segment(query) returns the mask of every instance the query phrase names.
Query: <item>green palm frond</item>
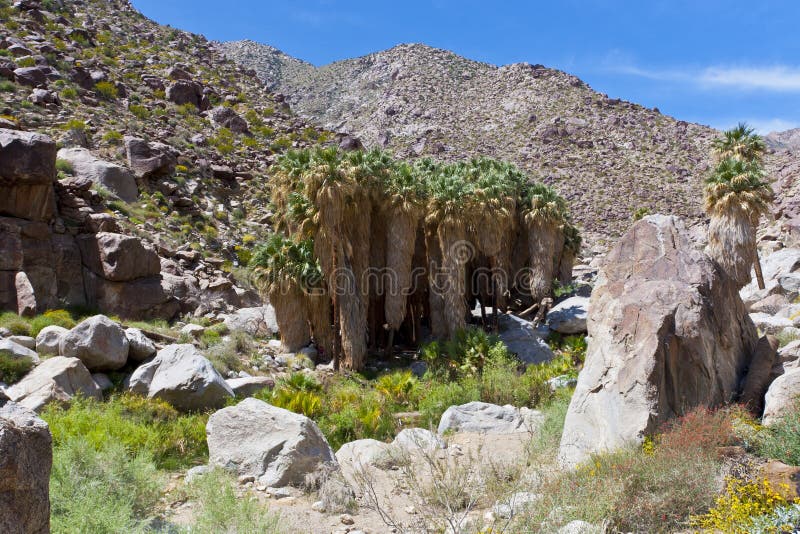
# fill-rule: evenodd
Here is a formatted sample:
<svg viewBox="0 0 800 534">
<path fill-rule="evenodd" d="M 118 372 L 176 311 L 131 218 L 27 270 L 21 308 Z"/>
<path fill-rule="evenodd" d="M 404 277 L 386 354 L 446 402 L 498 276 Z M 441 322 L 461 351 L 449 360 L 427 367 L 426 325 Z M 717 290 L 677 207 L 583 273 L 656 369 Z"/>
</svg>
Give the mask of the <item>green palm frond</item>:
<svg viewBox="0 0 800 534">
<path fill-rule="evenodd" d="M 753 128 L 744 123 L 739 123 L 737 126 L 724 132 L 721 138 L 714 139 L 712 146 L 719 162 L 729 158 L 740 159 L 749 162 L 761 162 L 766 151 L 766 145 L 761 137 L 757 134 Z"/>
<path fill-rule="evenodd" d="M 761 215 L 768 212 L 771 203 L 774 195 L 771 187 L 760 164 L 754 161 L 745 161 L 732 157 L 728 157 L 720 162 L 706 180 L 705 193 L 705 209 L 711 215 L 729 213 L 735 211 L 741 211 L 746 213 L 756 220 Z"/>
</svg>

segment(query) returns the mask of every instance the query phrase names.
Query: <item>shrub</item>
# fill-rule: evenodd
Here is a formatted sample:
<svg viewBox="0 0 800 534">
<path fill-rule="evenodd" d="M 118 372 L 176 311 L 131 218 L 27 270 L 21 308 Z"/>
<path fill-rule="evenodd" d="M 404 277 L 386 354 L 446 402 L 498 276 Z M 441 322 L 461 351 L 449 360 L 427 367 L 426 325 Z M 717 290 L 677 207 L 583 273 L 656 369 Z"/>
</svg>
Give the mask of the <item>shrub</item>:
<svg viewBox="0 0 800 534">
<path fill-rule="evenodd" d="M 53 532 L 90 532 L 97 533 L 144 532 L 158 502 L 163 477 L 158 472 L 151 458 L 146 452 L 132 454 L 121 444 L 107 441 L 98 450 L 80 436 L 72 436 L 55 444 L 50 486 L 51 504 L 51 520 Z"/>
<path fill-rule="evenodd" d="M 463 404 L 468 402 L 480 400 L 480 392 L 476 379 L 463 379 L 458 381 L 450 382 L 431 381 L 423 386 L 427 391 L 425 395 L 420 401 L 418 410 L 422 413 L 423 427 L 433 427 L 437 426 L 442 415 L 449 406 Z"/>
<path fill-rule="evenodd" d="M 32 56 L 29 56 L 25 57 L 21 57 L 16 60 L 16 63 L 18 67 L 31 67 L 35 66 L 36 62 L 34 58 Z"/>
<path fill-rule="evenodd" d="M 159 468 L 174 469 L 204 462 L 207 458 L 207 447 L 205 433 L 206 414 L 181 415 L 166 402 L 127 394 L 112 396 L 106 403 L 91 399 L 75 398 L 68 408 L 50 404 L 41 416 L 49 424 L 55 445 L 66 442 L 72 438 L 81 437 L 89 449 L 102 452 L 109 442 L 120 443 L 130 455 L 149 454 Z"/>
<path fill-rule="evenodd" d="M 705 514 L 691 517 L 691 525 L 705 530 L 739 534 L 750 534 L 755 519 L 762 516 L 770 515 L 779 507 L 783 507 L 793 503 L 786 500 L 781 493 L 773 489 L 768 479 L 760 482 L 746 482 L 731 478 L 727 478 L 725 493 L 717 498 L 714 506 Z"/>
<path fill-rule="evenodd" d="M 262 532 L 277 533 L 281 531 L 279 527 L 280 517 L 269 512 L 267 508 L 251 495 L 237 495 L 237 486 L 234 478 L 220 469 L 216 469 L 192 482 L 189 487 L 189 495 L 197 503 L 196 514 L 192 531 L 201 532 L 249 533 Z"/>
<path fill-rule="evenodd" d="M 8 329 L 13 335 L 17 335 L 30 336 L 30 325 L 28 320 L 12 312 L 4 312 L 0 314 L 0 327 Z"/>
<path fill-rule="evenodd" d="M 86 124 L 83 120 L 77 119 L 71 119 L 61 126 L 61 129 L 65 131 L 75 130 L 80 131 L 84 131 L 88 128 Z"/>
<path fill-rule="evenodd" d="M 0 350 L 0 381 L 12 384 L 16 382 L 24 376 L 33 366 L 33 362 L 27 358 L 14 358 L 9 354 L 2 350 Z"/>
<path fill-rule="evenodd" d="M 100 81 L 95 84 L 94 89 L 97 94 L 102 98 L 109 101 L 114 100 L 118 97 L 118 90 L 116 86 L 112 83 L 108 81 Z"/>
<path fill-rule="evenodd" d="M 0 92 L 15 92 L 16 90 L 16 85 L 12 82 L 7 80 L 4 80 L 0 81 Z"/>
<path fill-rule="evenodd" d="M 798 399 L 784 414 L 778 421 L 769 427 L 765 428 L 758 433 L 756 439 L 756 451 L 762 456 L 779 460 L 790 465 L 800 465 L 800 399 Z"/>
<path fill-rule="evenodd" d="M 32 319 L 30 323 L 30 335 L 36 337 L 41 330 L 46 327 L 52 325 L 59 326 L 70 329 L 77 325 L 71 314 L 65 310 L 49 310 L 43 314 Z"/>
<path fill-rule="evenodd" d="M 78 93 L 76 89 L 72 87 L 68 87 L 63 89 L 60 93 L 61 97 L 64 99 L 74 99 L 78 97 Z"/>
<path fill-rule="evenodd" d="M 114 130 L 109 130 L 102 136 L 102 140 L 107 143 L 113 145 L 118 145 L 122 143 L 123 139 L 123 135 L 119 132 Z"/>
<path fill-rule="evenodd" d="M 60 173 L 67 175 L 74 175 L 74 169 L 72 165 L 69 161 L 60 158 L 56 160 L 56 170 Z"/>
<path fill-rule="evenodd" d="M 150 115 L 149 110 L 145 106 L 137 104 L 131 104 L 128 108 L 131 113 L 138 118 L 143 120 L 147 119 Z"/>
</svg>

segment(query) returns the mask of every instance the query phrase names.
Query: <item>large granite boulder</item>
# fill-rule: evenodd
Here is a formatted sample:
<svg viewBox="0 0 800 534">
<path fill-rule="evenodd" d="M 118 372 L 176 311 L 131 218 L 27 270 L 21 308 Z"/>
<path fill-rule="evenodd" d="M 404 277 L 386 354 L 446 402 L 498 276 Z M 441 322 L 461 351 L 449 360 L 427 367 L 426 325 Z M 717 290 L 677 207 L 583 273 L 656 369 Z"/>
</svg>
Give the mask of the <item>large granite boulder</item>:
<svg viewBox="0 0 800 534">
<path fill-rule="evenodd" d="M 102 232 L 95 234 L 80 235 L 77 240 L 81 253 L 84 265 L 93 273 L 109 281 L 116 282 L 125 282 L 147 277 L 159 276 L 161 266 L 159 258 L 153 247 L 143 242 L 138 237 L 108 232 Z"/>
<path fill-rule="evenodd" d="M 64 356 L 79 358 L 87 368 L 93 371 L 116 370 L 122 368 L 127 362 L 129 350 L 129 343 L 124 331 L 120 325 L 103 315 L 96 315 L 82 321 L 68 332 L 62 339 L 59 353 Z"/>
<path fill-rule="evenodd" d="M 52 438 L 48 425 L 33 412 L 18 404 L 0 398 L 0 532 L 7 534 L 37 534 L 50 532 L 50 520 L 49 481 L 52 464 Z"/>
<path fill-rule="evenodd" d="M 639 220 L 608 253 L 601 266 L 597 282 L 590 300 L 588 323 L 589 345 L 586 360 L 566 417 L 559 455 L 562 465 L 576 465 L 594 452 L 617 448 L 627 443 L 640 441 L 670 419 L 683 414 L 698 406 L 715 406 L 736 399 L 739 385 L 757 344 L 757 331 L 747 314 L 735 284 L 704 254 L 693 247 L 680 220 L 674 217 L 655 215 Z"/>
<path fill-rule="evenodd" d="M 542 334 L 526 320 L 511 314 L 499 314 L 498 319 L 499 337 L 511 352 L 515 354 L 519 360 L 526 364 L 538 364 L 552 360 L 555 355 L 547 344 L 542 338 Z"/>
<path fill-rule="evenodd" d="M 55 325 L 52 325 L 42 328 L 35 338 L 37 352 L 42 355 L 59 355 L 61 343 L 63 339 L 70 331 L 66 328 Z"/>
<path fill-rule="evenodd" d="M 187 411 L 222 407 L 234 394 L 232 390 L 210 362 L 192 344 L 177 344 L 167 346 L 159 351 L 154 359 L 138 367 L 128 380 L 128 389 L 136 393 L 167 401 L 179 410 Z"/>
<path fill-rule="evenodd" d="M 101 400 L 102 394 L 88 370 L 79 359 L 59 356 L 44 360 L 19 382 L 6 390 L 6 394 L 12 400 L 31 410 L 39 411 L 48 403 L 53 401 L 65 403 L 70 401 L 72 397 L 79 393 L 85 397 Z"/>
<path fill-rule="evenodd" d="M 48 137 L 40 134 L 0 128 L 0 214 L 29 220 L 48 221 L 54 216 L 56 204 L 53 185 L 56 179 L 56 144 Z"/>
<path fill-rule="evenodd" d="M 336 464 L 336 459 L 332 450 L 317 426 L 311 419 L 253 398 L 248 398 L 236 405 L 219 410 L 210 417 L 206 427 L 210 464 L 232 470 L 241 476 L 253 476 L 260 484 L 276 487 L 291 485 L 299 486 L 303 484 L 306 475 L 315 472 L 325 464 Z"/>
<path fill-rule="evenodd" d="M 466 432 L 488 434 L 507 434 L 523 432 L 534 432 L 540 425 L 544 418 L 541 412 L 524 407 L 520 408 L 509 405 L 501 406 L 483 402 L 475 401 L 462 405 L 449 407 L 442 416 L 438 428 L 438 433 L 443 434 L 448 431 L 455 432 Z"/>
<path fill-rule="evenodd" d="M 159 176 L 172 174 L 178 161 L 171 146 L 160 143 L 149 143 L 143 139 L 130 136 L 123 137 L 128 163 L 137 178 L 145 178 L 153 176 Z"/>
<path fill-rule="evenodd" d="M 104 188 L 120 199 L 126 202 L 135 202 L 138 197 L 138 189 L 135 178 L 131 172 L 120 165 L 102 160 L 96 157 L 88 150 L 84 148 L 65 148 L 58 151 L 57 157 L 69 162 L 72 166 L 76 176 L 88 179 Z"/>
</svg>

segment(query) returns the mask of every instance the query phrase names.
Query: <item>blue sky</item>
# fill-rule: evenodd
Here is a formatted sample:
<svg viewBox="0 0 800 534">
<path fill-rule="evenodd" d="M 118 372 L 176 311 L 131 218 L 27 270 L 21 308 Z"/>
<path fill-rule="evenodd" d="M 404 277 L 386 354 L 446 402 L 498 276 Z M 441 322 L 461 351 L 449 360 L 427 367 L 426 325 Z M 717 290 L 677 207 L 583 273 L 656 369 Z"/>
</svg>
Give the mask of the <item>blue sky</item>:
<svg viewBox="0 0 800 534">
<path fill-rule="evenodd" d="M 800 3 L 795 0 L 693 0 L 641 0 L 637 1 L 587 0 L 512 1 L 434 0 L 365 1 L 359 0 L 258 1 L 254 0 L 131 0 L 149 18 L 217 40 L 250 39 L 275 46 L 289 54 L 317 65 L 362 55 L 406 42 L 420 42 L 454 51 L 460 55 L 498 65 L 519 62 L 539 63 L 575 74 L 600 92 L 658 109 L 678 118 L 724 128 L 744 119 L 763 132 L 800 126 L 800 39 L 796 28 L 800 17 Z"/>
</svg>

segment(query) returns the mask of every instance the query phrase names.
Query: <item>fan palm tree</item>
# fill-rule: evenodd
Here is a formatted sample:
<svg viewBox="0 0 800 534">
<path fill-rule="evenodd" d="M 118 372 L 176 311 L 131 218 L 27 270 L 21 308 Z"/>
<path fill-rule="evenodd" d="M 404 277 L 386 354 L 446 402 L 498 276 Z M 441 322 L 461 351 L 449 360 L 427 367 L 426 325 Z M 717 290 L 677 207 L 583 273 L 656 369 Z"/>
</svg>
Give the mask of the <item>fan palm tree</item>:
<svg viewBox="0 0 800 534">
<path fill-rule="evenodd" d="M 745 123 L 739 123 L 736 127 L 724 132 L 722 137 L 715 139 L 712 145 L 718 165 L 711 177 L 706 183 L 716 182 L 735 176 L 737 172 L 752 173 L 762 176 L 761 178 L 752 177 L 755 182 L 763 181 L 763 173 L 761 166 L 766 147 L 763 140 L 754 130 Z M 760 216 L 768 212 L 768 208 L 761 209 L 751 214 L 753 228 L 747 232 L 753 234 L 753 252 L 738 258 L 746 263 L 738 266 L 736 271 L 743 269 L 748 271 L 747 275 L 733 278 L 750 281 L 749 271 L 751 264 L 755 270 L 758 286 L 761 290 L 765 287 L 759 259 L 755 236 Z M 728 230 L 731 246 L 740 241 L 742 247 L 749 239 L 742 232 L 744 228 Z M 718 227 L 723 221 L 718 217 L 711 222 L 715 224 L 715 239 L 719 239 L 722 229 Z M 737 170 L 732 168 L 732 163 L 724 163 L 729 160 L 738 161 L 747 165 L 746 170 L 743 166 Z M 727 221 L 732 223 L 737 220 L 742 219 L 741 215 L 731 212 L 726 217 Z M 707 189 L 706 202 L 706 208 L 709 212 L 709 202 L 716 203 L 714 199 L 710 197 Z M 725 263 L 730 266 L 735 259 L 726 257 Z M 733 202 L 724 204 L 729 207 L 738 204 Z M 745 209 L 750 204 L 744 203 Z M 718 214 L 720 209 L 714 209 Z M 733 235 L 740 235 L 734 239 Z M 749 183 L 753 180 L 745 180 Z"/>
<path fill-rule="evenodd" d="M 737 126 L 724 132 L 722 137 L 715 139 L 712 143 L 712 147 L 719 162 L 730 157 L 748 162 L 761 162 L 766 151 L 766 145 L 761 137 L 755 133 L 754 128 L 750 127 L 745 123 L 739 123 Z"/>
<path fill-rule="evenodd" d="M 705 209 L 710 217 L 708 253 L 741 288 L 751 281 L 750 270 L 757 260 L 756 233 L 759 218 L 768 211 L 773 198 L 773 193 L 760 164 L 755 161 L 747 161 L 733 157 L 728 157 L 720 162 L 706 181 L 705 194 Z"/>
</svg>

